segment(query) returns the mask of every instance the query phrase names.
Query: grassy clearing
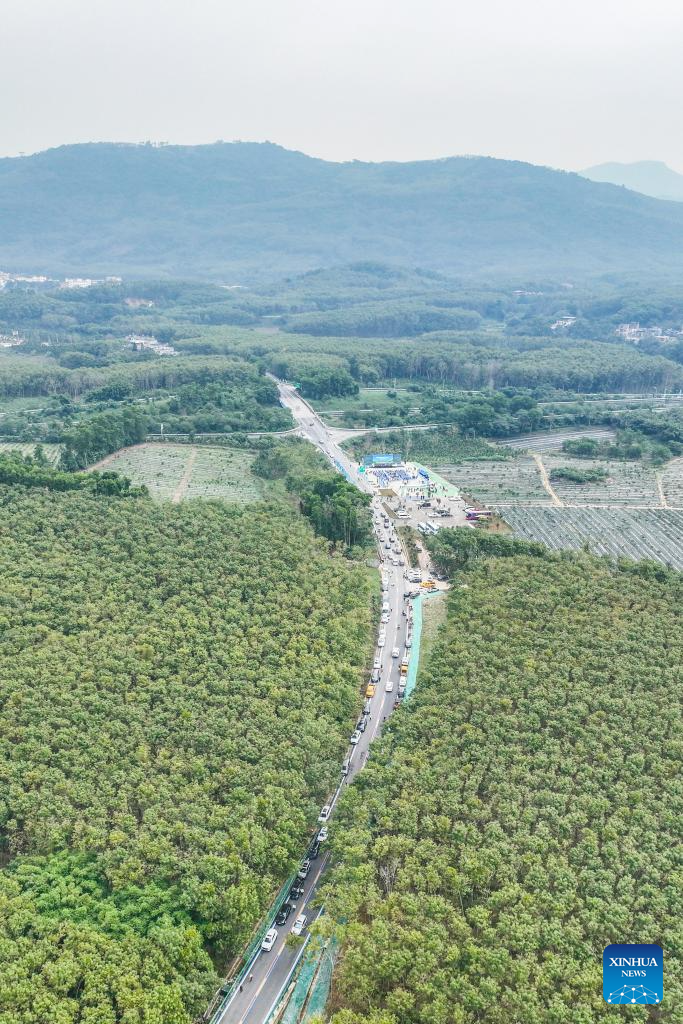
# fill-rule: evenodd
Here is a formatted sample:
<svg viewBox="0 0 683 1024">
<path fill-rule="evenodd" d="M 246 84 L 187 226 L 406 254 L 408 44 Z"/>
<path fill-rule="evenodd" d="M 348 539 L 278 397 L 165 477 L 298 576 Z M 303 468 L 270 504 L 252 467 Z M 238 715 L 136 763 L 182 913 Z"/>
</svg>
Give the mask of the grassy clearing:
<svg viewBox="0 0 683 1024">
<path fill-rule="evenodd" d="M 422 600 L 422 629 L 420 645 L 420 656 L 418 670 L 418 675 L 423 665 L 429 658 L 432 650 L 438 638 L 439 632 L 447 617 L 447 594 L 444 590 Z"/>
<path fill-rule="evenodd" d="M 365 426 L 365 417 L 370 413 L 377 418 L 375 422 L 379 425 L 392 425 L 398 416 L 400 422 L 407 416 L 419 413 L 421 394 L 398 388 L 394 391 L 389 389 L 361 389 L 357 396 L 330 396 L 323 399 L 311 399 L 311 404 L 323 417 L 326 421 L 333 425 Z"/>
<path fill-rule="evenodd" d="M 20 396 L 16 397 L 0 397 L 0 421 L 6 416 L 42 408 L 49 404 L 50 400 L 44 396 Z"/>
<path fill-rule="evenodd" d="M 0 442 L 0 455 L 14 452 L 19 453 L 24 456 L 31 456 L 35 453 L 36 443 L 12 442 Z M 61 446 L 56 444 L 42 444 L 44 454 L 52 465 L 56 465 L 59 460 L 61 452 Z"/>
</svg>

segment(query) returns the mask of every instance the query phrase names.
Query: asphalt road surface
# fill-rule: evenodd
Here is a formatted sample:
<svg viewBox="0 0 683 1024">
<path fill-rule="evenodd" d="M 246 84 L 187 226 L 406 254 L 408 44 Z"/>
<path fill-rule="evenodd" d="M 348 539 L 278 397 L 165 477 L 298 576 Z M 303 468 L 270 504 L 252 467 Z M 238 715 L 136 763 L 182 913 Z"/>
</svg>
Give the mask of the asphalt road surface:
<svg viewBox="0 0 683 1024">
<path fill-rule="evenodd" d="M 236 992 L 218 1019 L 218 1024 L 264 1024 L 286 988 L 301 951 L 300 947 L 290 948 L 285 943 L 297 914 L 306 913 L 308 926 L 317 918 L 320 909 L 312 904 L 327 865 L 324 842 L 318 858 L 311 862 L 311 869 L 304 883 L 305 889 L 286 924 L 277 928 L 277 940 L 269 952 L 262 951 L 258 953 L 241 989 Z M 381 731 L 383 724 L 393 711 L 397 694 L 401 660 L 406 653 L 405 643 L 410 612 L 403 567 L 392 565 L 385 538 L 380 547 L 384 585 L 387 591 L 383 599 L 390 604 L 389 621 L 378 628 L 384 630 L 386 638 L 383 646 L 377 646 L 375 656 L 381 660 L 380 679 L 358 744 L 349 745 L 346 756 L 350 759 L 349 775 L 341 776 L 338 787 L 328 798 L 333 808 L 331 822 L 339 795 L 364 765 L 370 744 Z M 282 403 L 291 410 L 298 424 L 299 433 L 314 444 L 362 490 L 374 494 L 372 486 L 357 470 L 356 464 L 333 442 L 324 424 L 291 386 L 278 382 Z M 395 536 L 392 526 L 384 528 L 379 496 L 373 498 L 373 518 L 377 538 Z M 398 649 L 400 657 L 392 657 L 393 649 Z M 386 688 L 389 679 L 393 686 L 389 692 Z"/>
</svg>

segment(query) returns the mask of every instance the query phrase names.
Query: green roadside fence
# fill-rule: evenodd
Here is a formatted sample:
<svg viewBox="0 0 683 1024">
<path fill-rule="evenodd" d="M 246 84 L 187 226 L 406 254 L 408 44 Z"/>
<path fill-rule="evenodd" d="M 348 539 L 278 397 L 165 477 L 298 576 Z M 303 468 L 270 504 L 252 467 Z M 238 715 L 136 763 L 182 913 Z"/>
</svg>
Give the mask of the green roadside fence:
<svg viewBox="0 0 683 1024">
<path fill-rule="evenodd" d="M 422 608 L 423 602 L 433 595 L 441 591 L 436 590 L 422 593 L 413 599 L 413 636 L 410 660 L 408 670 L 406 683 L 405 698 L 408 699 L 415 688 L 419 662 L 422 632 Z"/>
<path fill-rule="evenodd" d="M 279 1016 L 278 1024 L 304 1024 L 315 1016 L 323 1014 L 330 992 L 333 971 L 339 943 L 333 938 L 322 947 L 308 950 L 303 959 L 295 985 L 283 1013 Z"/>
</svg>

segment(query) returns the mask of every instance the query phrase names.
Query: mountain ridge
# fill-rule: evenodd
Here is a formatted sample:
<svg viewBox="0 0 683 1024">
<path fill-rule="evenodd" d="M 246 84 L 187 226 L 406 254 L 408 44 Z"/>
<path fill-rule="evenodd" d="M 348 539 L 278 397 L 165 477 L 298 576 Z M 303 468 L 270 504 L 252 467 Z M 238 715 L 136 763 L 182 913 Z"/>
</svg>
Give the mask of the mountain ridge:
<svg viewBox="0 0 683 1024">
<path fill-rule="evenodd" d="M 588 276 L 642 269 L 683 270 L 683 207 L 589 180 L 575 173 L 489 157 L 457 156 L 427 161 L 372 163 L 327 161 L 269 143 L 217 143 L 201 146 L 163 146 L 84 142 L 28 156 L 0 158 L 0 267 L 31 272 L 178 276 L 249 282 L 356 260 L 377 260 L 467 277 L 527 276 L 537 274 Z"/>
<path fill-rule="evenodd" d="M 661 161 L 637 161 L 630 163 L 608 162 L 585 169 L 579 173 L 590 180 L 596 182 L 609 183 L 627 188 L 652 198 L 679 202 L 683 202 L 683 176 Z"/>
</svg>

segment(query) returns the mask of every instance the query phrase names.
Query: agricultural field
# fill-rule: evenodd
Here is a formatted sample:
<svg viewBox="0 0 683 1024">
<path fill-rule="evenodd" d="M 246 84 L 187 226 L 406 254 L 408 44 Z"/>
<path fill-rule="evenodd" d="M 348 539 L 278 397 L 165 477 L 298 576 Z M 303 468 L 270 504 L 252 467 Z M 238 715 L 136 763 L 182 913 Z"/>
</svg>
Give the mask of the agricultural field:
<svg viewBox="0 0 683 1024">
<path fill-rule="evenodd" d="M 219 498 L 233 502 L 249 502 L 259 500 L 262 495 L 262 482 L 250 472 L 254 456 L 251 453 L 229 448 L 209 448 L 197 447 L 184 498 Z"/>
<path fill-rule="evenodd" d="M 544 508 L 532 509 L 500 507 L 496 510 L 504 518 L 516 537 L 526 540 L 542 542 L 554 550 L 568 549 L 577 550 L 587 545 L 595 555 L 655 560 L 683 572 L 683 510 L 656 509 L 640 510 L 620 509 Z"/>
<path fill-rule="evenodd" d="M 131 479 L 133 483 L 146 485 L 152 497 L 160 501 L 171 500 L 179 487 L 188 461 L 193 450 L 190 446 L 147 444 L 126 450 L 111 457 L 101 468 L 119 473 Z"/>
<path fill-rule="evenodd" d="M 43 408 L 49 400 L 44 396 L 0 396 L 0 426 L 2 421 L 5 417 Z"/>
<path fill-rule="evenodd" d="M 613 429 L 597 427 L 593 428 L 588 427 L 584 428 L 570 428 L 563 430 L 537 433 L 503 439 L 498 441 L 501 446 L 521 450 L 538 452 L 549 451 L 560 451 L 565 441 L 585 439 L 594 439 L 601 442 L 613 441 L 617 435 Z"/>
<path fill-rule="evenodd" d="M 102 468 L 112 470 L 130 478 L 134 484 L 146 484 L 153 498 L 160 501 L 197 497 L 222 499 L 233 502 L 247 502 L 258 500 L 262 494 L 262 482 L 251 473 L 253 454 L 229 448 L 180 445 L 145 444 L 122 452 L 111 458 Z"/>
<path fill-rule="evenodd" d="M 551 505 L 551 498 L 544 488 L 537 465 L 531 456 L 521 455 L 519 457 L 499 462 L 489 461 L 475 461 L 459 464 L 434 465 L 434 470 L 462 491 L 483 503 L 490 503 L 528 505 Z"/>
<path fill-rule="evenodd" d="M 662 487 L 667 503 L 674 507 L 683 508 L 683 458 L 678 458 L 670 461 L 662 470 L 660 475 Z"/>
<path fill-rule="evenodd" d="M 0 442 L 0 455 L 13 453 L 18 453 L 24 456 L 31 456 L 35 453 L 36 443 L 12 442 Z M 42 448 L 45 455 L 48 460 L 52 465 L 56 465 L 59 460 L 61 452 L 61 446 L 57 444 L 43 444 Z"/>
<path fill-rule="evenodd" d="M 550 477 L 553 489 L 563 503 L 597 505 L 601 504 L 628 505 L 660 507 L 661 503 L 657 487 L 656 473 L 653 468 L 641 462 L 625 462 L 610 460 L 578 459 L 559 455 L 543 455 L 543 462 Z M 582 471 L 597 469 L 607 470 L 607 478 L 602 482 L 577 483 L 564 479 L 553 479 L 552 472 L 561 466 Z"/>
</svg>

